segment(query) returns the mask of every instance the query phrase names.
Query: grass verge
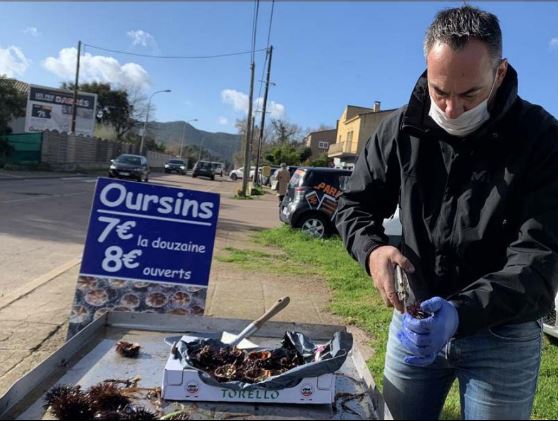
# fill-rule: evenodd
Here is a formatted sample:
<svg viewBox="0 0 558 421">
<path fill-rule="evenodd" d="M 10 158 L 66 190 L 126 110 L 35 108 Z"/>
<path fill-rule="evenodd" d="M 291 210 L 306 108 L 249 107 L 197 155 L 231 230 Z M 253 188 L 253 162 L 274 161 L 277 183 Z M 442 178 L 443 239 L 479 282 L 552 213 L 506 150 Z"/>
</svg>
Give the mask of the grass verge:
<svg viewBox="0 0 558 421">
<path fill-rule="evenodd" d="M 348 255 L 339 238 L 316 240 L 285 227 L 255 233 L 255 241 L 263 246 L 260 251 L 225 248 L 226 254 L 216 257 L 220 261 L 236 264 L 245 269 L 299 276 L 318 277 L 326 280 L 331 291 L 332 297 L 331 310 L 335 314 L 343 317 L 347 324 L 354 325 L 364 330 L 370 338 L 370 346 L 376 351 L 367 363 L 378 386 L 382 388 L 383 370 L 388 329 L 392 311 L 386 308 L 383 302 L 373 287 L 369 277 L 361 267 Z M 550 342 L 545 336 L 538 388 L 533 413 L 533 419 L 558 419 L 558 405 L 556 405 L 556 395 L 558 388 L 558 344 Z M 448 397 L 441 419 L 460 419 L 460 405 L 457 385 L 455 383 Z M 278 247 L 283 254 L 265 252 L 265 247 Z"/>
</svg>

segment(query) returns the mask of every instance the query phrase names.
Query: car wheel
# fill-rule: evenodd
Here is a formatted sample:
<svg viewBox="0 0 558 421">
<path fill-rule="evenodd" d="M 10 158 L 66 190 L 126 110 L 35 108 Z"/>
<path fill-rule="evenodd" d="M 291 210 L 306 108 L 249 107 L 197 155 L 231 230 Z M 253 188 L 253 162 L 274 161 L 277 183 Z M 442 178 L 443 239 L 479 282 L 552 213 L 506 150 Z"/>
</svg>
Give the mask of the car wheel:
<svg viewBox="0 0 558 421">
<path fill-rule="evenodd" d="M 212 176 L 211 179 L 213 182 L 215 180 L 215 176 Z"/>
<path fill-rule="evenodd" d="M 330 225 L 326 218 L 321 215 L 317 214 L 310 214 L 312 215 L 303 216 L 298 224 L 301 230 L 312 237 L 319 239 L 327 238 L 331 233 Z"/>
<path fill-rule="evenodd" d="M 235 181 L 239 178 L 238 177 L 237 175 L 233 173 L 230 177 L 231 179 L 231 180 Z"/>
<path fill-rule="evenodd" d="M 149 177 L 150 176 L 146 175 L 144 181 L 147 182 L 149 181 Z"/>
</svg>

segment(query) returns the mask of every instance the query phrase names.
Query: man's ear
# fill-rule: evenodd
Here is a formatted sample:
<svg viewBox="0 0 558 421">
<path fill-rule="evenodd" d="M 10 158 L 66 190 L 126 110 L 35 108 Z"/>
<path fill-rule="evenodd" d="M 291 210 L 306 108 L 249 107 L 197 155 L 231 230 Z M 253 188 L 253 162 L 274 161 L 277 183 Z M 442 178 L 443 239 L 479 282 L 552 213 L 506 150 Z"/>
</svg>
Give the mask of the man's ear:
<svg viewBox="0 0 558 421">
<path fill-rule="evenodd" d="M 502 59 L 498 67 L 497 72 L 497 82 L 496 86 L 499 88 L 503 82 L 504 79 L 507 73 L 508 65 L 508 60 L 504 58 L 505 59 Z"/>
</svg>

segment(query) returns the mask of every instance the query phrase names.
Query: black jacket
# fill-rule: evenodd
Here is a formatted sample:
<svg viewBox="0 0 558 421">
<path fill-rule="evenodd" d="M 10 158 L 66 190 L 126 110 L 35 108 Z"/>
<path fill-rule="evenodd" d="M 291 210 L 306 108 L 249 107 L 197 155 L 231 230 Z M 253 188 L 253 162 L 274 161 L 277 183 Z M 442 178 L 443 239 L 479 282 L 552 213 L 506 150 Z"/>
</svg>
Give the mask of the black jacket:
<svg viewBox="0 0 558 421">
<path fill-rule="evenodd" d="M 417 269 L 410 281 L 419 300 L 437 296 L 450 299 L 456 304 L 460 318 L 458 336 L 470 335 L 483 327 L 536 320 L 550 311 L 558 288 L 558 121 L 542 108 L 521 99 L 517 94 L 517 73 L 510 65 L 505 79 L 489 109 L 492 118 L 466 138 L 453 137 L 441 129 L 428 115 L 430 105 L 425 72 L 418 81 L 407 105 L 385 118 L 358 158 L 347 188 L 340 199 L 336 223 L 347 249 L 367 269 L 368 256 L 375 248 L 388 243 L 382 225 L 383 219 L 392 215 L 399 202 L 403 236 L 401 250 Z"/>
</svg>

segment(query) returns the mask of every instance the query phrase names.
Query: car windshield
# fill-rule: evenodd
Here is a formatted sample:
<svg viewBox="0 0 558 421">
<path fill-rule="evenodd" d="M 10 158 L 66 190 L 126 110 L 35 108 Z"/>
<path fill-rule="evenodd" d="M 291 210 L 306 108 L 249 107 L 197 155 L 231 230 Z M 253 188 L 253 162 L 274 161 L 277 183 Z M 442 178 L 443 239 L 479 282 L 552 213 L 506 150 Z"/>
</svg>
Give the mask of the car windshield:
<svg viewBox="0 0 558 421">
<path fill-rule="evenodd" d="M 170 160 L 169 163 L 172 164 L 184 165 L 184 161 L 178 160 Z"/>
<path fill-rule="evenodd" d="M 124 155 L 117 158 L 116 162 L 124 164 L 135 165 L 141 165 L 141 158 L 139 157 L 127 155 Z"/>
<path fill-rule="evenodd" d="M 211 168 L 211 164 L 208 162 L 198 162 L 199 169 L 200 168 Z"/>
</svg>

